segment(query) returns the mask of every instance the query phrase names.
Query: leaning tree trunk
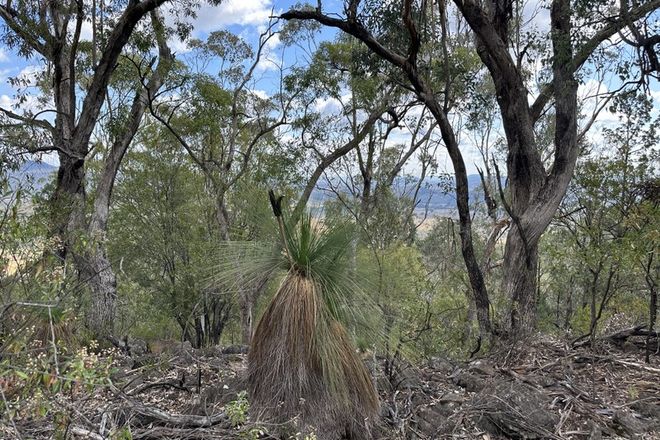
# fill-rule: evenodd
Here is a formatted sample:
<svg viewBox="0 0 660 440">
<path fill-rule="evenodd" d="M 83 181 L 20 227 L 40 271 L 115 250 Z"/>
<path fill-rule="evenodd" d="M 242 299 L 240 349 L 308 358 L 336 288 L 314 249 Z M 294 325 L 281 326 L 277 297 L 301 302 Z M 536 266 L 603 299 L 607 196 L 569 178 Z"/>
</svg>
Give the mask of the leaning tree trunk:
<svg viewBox="0 0 660 440">
<path fill-rule="evenodd" d="M 159 50 L 159 61 L 148 82 L 134 98 L 128 119 L 124 127 L 123 134 L 114 141 L 105 162 L 104 169 L 97 187 L 91 218 L 86 231 L 91 244 L 80 257 L 76 259 L 80 273 L 91 290 L 90 302 L 86 315 L 86 326 L 98 337 L 105 337 L 113 335 L 116 312 L 117 282 L 116 275 L 107 254 L 106 237 L 110 203 L 115 180 L 122 161 L 141 123 L 145 110 L 161 87 L 173 64 L 174 57 L 167 45 L 165 33 L 158 10 L 152 10 L 150 14 Z"/>
</svg>

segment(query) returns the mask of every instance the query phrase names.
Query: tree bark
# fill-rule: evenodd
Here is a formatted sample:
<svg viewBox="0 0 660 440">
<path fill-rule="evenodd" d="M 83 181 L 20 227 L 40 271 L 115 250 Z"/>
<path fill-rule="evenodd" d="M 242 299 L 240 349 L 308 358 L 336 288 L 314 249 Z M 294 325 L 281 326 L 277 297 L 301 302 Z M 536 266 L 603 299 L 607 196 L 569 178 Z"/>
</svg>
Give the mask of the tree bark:
<svg viewBox="0 0 660 440">
<path fill-rule="evenodd" d="M 83 12 L 78 10 L 75 30 L 71 43 L 67 42 L 68 33 L 65 27 L 69 20 L 62 18 L 57 8 L 51 8 L 55 30 L 54 35 L 49 35 L 47 49 L 52 55 L 48 58 L 54 63 L 54 94 L 56 110 L 55 133 L 55 146 L 59 151 L 60 164 L 56 182 L 56 188 L 51 200 L 54 214 L 54 233 L 61 238 L 60 256 L 65 257 L 72 244 L 72 240 L 78 236 L 83 224 L 85 204 L 85 162 L 89 149 L 89 141 L 97 120 L 107 92 L 107 88 L 118 59 L 133 30 L 142 17 L 162 4 L 167 0 L 144 0 L 129 5 L 117 22 L 102 53 L 98 66 L 95 67 L 90 86 L 84 99 L 78 120 L 76 113 L 75 78 L 75 64 L 79 39 L 83 20 Z"/>
<path fill-rule="evenodd" d="M 645 342 L 646 347 L 645 354 L 645 362 L 650 364 L 650 355 L 652 351 L 651 342 L 651 335 L 653 334 L 657 319 L 658 300 L 657 283 L 657 278 L 652 272 L 656 272 L 657 275 L 657 262 L 655 266 L 654 265 L 655 249 L 648 257 L 647 263 L 644 266 L 645 280 L 649 289 L 649 318 L 648 335 Z M 657 331 L 655 334 L 657 339 Z"/>
<path fill-rule="evenodd" d="M 249 345 L 251 341 L 253 332 L 253 303 L 248 296 L 250 295 L 241 295 L 239 298 L 240 322 L 241 334 L 241 343 L 244 345 Z"/>
<path fill-rule="evenodd" d="M 503 265 L 504 271 L 503 291 L 508 293 L 511 302 L 510 306 L 510 328 L 521 332 L 520 334 L 529 334 L 534 328 L 536 323 L 537 285 L 536 269 L 538 264 L 538 242 L 530 243 L 525 243 L 518 229 L 514 226 L 508 232 L 505 248 Z"/>
<path fill-rule="evenodd" d="M 159 62 L 145 86 L 134 97 L 128 119 L 121 136 L 115 139 L 105 160 L 104 169 L 97 187 L 92 213 L 87 229 L 87 234 L 90 242 L 83 254 L 76 257 L 77 266 L 84 280 L 91 288 L 90 306 L 86 314 L 86 325 L 97 338 L 113 334 L 116 311 L 117 284 L 116 275 L 107 254 L 106 237 L 112 191 L 119 167 L 140 126 L 145 110 L 163 84 L 166 77 L 172 66 L 174 58 L 168 46 L 161 19 L 155 9 L 150 15 L 159 50 Z"/>
<path fill-rule="evenodd" d="M 527 92 L 522 74 L 508 51 L 507 42 L 507 26 L 501 22 L 502 17 L 491 17 L 480 5 L 472 0 L 454 0 L 477 37 L 477 49 L 480 57 L 488 69 L 494 81 L 508 146 L 507 167 L 511 201 L 505 207 L 512 218 L 513 227 L 508 232 L 503 268 L 504 274 L 502 289 L 510 300 L 510 309 L 504 327 L 509 331 L 509 335 L 517 337 L 528 335 L 533 329 L 536 323 L 538 243 L 553 217 L 566 191 L 572 176 L 578 153 L 577 134 L 577 83 L 573 76 L 575 69 L 571 36 L 571 9 L 569 0 L 554 0 L 551 9 L 551 30 L 553 53 L 553 72 L 552 93 L 555 97 L 555 150 L 554 161 L 550 170 L 546 172 L 536 145 L 534 126 L 538 117 L 529 106 Z"/>
</svg>

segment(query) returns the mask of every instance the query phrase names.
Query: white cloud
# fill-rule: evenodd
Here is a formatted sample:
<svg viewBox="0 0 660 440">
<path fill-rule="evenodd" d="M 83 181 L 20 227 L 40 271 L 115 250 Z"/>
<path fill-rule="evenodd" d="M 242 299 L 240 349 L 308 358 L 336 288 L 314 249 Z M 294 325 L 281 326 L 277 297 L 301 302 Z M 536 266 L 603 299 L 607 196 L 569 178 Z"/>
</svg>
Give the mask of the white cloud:
<svg viewBox="0 0 660 440">
<path fill-rule="evenodd" d="M 86 21 L 82 23 L 81 29 L 80 40 L 83 41 L 92 41 L 93 33 L 93 28 L 91 22 Z"/>
<path fill-rule="evenodd" d="M 590 120 L 593 116 L 595 112 L 599 112 L 596 117 L 595 122 L 597 126 L 603 124 L 611 124 L 620 122 L 620 115 L 609 111 L 606 99 L 609 97 L 609 88 L 603 83 L 593 79 L 589 79 L 578 87 L 578 102 L 581 106 L 581 111 L 582 115 L 586 120 Z"/>
<path fill-rule="evenodd" d="M 29 87 L 36 86 L 37 78 L 38 74 L 44 71 L 44 67 L 36 65 L 28 65 L 21 70 L 17 76 L 18 80 L 19 78 L 23 84 L 21 86 L 27 85 Z"/>
<path fill-rule="evenodd" d="M 272 13 L 272 0 L 226 0 L 217 6 L 203 5 L 198 12 L 194 25 L 196 31 L 212 31 L 232 24 L 258 26 L 267 23 Z"/>
<path fill-rule="evenodd" d="M 4 94 L 0 96 L 0 107 L 7 109 L 10 108 L 13 103 L 13 101 L 8 95 Z"/>
<path fill-rule="evenodd" d="M 9 61 L 9 57 L 5 49 L 4 48 L 0 48 L 0 62 L 4 63 Z"/>
<path fill-rule="evenodd" d="M 223 29 L 231 25 L 236 25 L 256 27 L 256 32 L 262 33 L 266 28 L 272 15 L 278 15 L 272 9 L 272 0 L 225 0 L 219 6 L 214 6 L 204 3 L 196 12 L 196 18 L 189 21 L 193 28 L 193 38 L 204 38 L 203 34 Z M 280 44 L 278 35 L 268 41 L 262 63 L 260 63 L 260 70 L 268 70 L 273 68 L 272 64 L 273 58 L 267 62 L 266 58 L 271 58 L 268 54 Z M 168 42 L 172 50 L 179 55 L 190 51 L 188 44 L 173 36 Z M 173 26 L 175 21 L 175 13 L 167 9 L 162 9 L 167 26 Z M 254 35 L 254 29 L 251 34 Z"/>
<path fill-rule="evenodd" d="M 251 94 L 252 93 L 261 99 L 265 100 L 269 99 L 270 96 L 269 95 L 266 91 L 258 89 L 253 89 L 255 90 L 251 90 Z"/>
<path fill-rule="evenodd" d="M 341 108 L 340 102 L 334 98 L 316 98 L 313 104 L 314 111 L 321 113 L 330 113 Z"/>
<path fill-rule="evenodd" d="M 4 83 L 8 78 L 13 69 L 9 68 L 5 68 L 7 69 L 0 69 L 0 83 Z"/>
<path fill-rule="evenodd" d="M 278 70 L 282 64 L 281 55 L 276 49 L 281 45 L 279 34 L 274 34 L 268 40 L 265 45 L 259 62 L 257 66 L 258 71 Z"/>
<path fill-rule="evenodd" d="M 169 39 L 168 39 L 167 43 L 169 47 L 174 53 L 175 54 L 182 54 L 186 53 L 190 51 L 190 48 L 187 43 L 182 41 L 178 38 L 177 37 L 173 37 Z"/>
<path fill-rule="evenodd" d="M 530 25 L 540 32 L 549 32 L 550 28 L 550 12 L 547 6 L 543 4 L 543 2 L 536 0 L 531 0 L 524 3 L 523 8 L 523 19 L 526 25 Z"/>
<path fill-rule="evenodd" d="M 660 90 L 651 90 L 650 93 L 651 96 L 655 104 L 660 104 Z"/>
</svg>

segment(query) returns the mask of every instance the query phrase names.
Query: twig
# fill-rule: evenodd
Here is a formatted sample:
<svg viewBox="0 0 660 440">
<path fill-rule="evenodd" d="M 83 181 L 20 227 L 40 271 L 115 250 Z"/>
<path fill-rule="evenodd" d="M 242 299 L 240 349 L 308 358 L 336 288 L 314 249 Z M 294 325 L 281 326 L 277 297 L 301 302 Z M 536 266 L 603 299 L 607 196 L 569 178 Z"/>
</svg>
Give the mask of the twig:
<svg viewBox="0 0 660 440">
<path fill-rule="evenodd" d="M 58 357 L 54 328 L 52 316 L 52 306 L 49 306 L 48 309 L 49 321 L 51 333 L 51 341 L 53 349 L 55 369 L 57 375 L 60 376 Z"/>
<path fill-rule="evenodd" d="M 0 394 L 3 400 L 7 413 L 7 415 L 14 430 L 18 439 L 22 439 L 22 438 L 19 431 L 16 426 L 6 399 L 6 398 L 3 387 L 0 383 Z"/>
</svg>

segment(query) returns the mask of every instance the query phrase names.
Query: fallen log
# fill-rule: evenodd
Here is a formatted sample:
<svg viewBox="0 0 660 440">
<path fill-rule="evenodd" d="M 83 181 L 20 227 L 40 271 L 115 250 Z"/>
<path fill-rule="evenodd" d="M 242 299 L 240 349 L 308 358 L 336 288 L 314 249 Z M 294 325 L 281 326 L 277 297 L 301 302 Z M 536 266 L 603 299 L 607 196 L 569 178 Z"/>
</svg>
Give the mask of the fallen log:
<svg viewBox="0 0 660 440">
<path fill-rule="evenodd" d="M 623 329 L 607 335 L 596 338 L 600 341 L 610 341 L 620 346 L 624 344 L 630 337 L 635 337 L 658 338 L 660 334 L 658 331 L 648 331 L 648 325 L 642 324 L 634 327 Z M 592 342 L 589 338 L 590 334 L 585 334 L 573 340 L 572 345 L 574 348 L 588 345 Z M 640 341 L 639 346 L 644 347 L 648 344 L 644 341 Z"/>
<path fill-rule="evenodd" d="M 227 427 L 231 426 L 229 418 L 225 412 L 221 412 L 210 416 L 171 414 L 154 407 L 144 405 L 133 401 L 126 409 L 140 415 L 168 425 L 173 425 L 182 428 L 203 428 L 215 426 Z"/>
</svg>

